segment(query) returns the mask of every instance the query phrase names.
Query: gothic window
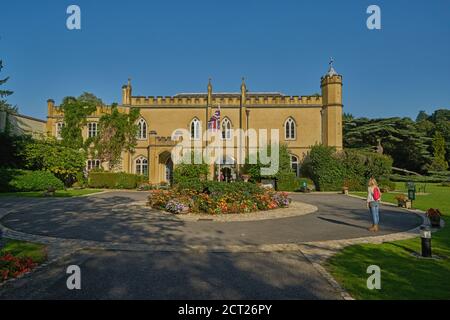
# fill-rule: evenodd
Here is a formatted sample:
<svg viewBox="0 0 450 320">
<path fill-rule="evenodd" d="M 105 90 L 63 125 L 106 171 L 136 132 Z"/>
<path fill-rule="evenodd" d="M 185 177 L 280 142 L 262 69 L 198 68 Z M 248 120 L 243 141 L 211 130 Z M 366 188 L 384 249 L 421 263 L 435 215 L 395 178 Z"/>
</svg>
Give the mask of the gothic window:
<svg viewBox="0 0 450 320">
<path fill-rule="evenodd" d="M 137 137 L 139 140 L 143 140 L 147 139 L 147 125 L 146 121 L 142 118 L 138 121 L 138 132 Z"/>
<path fill-rule="evenodd" d="M 194 119 L 193 119 L 190 125 L 190 133 L 191 139 L 195 140 L 199 140 L 200 138 L 200 121 L 196 118 Z"/>
<path fill-rule="evenodd" d="M 148 173 L 148 161 L 145 157 L 141 156 L 135 160 L 135 173 L 139 175 L 147 175 Z"/>
<path fill-rule="evenodd" d="M 222 137 L 223 140 L 230 140 L 231 138 L 231 123 L 229 119 L 228 118 L 224 118 L 222 121 L 221 125 Z"/>
<path fill-rule="evenodd" d="M 88 172 L 89 171 L 93 169 L 99 169 L 101 164 L 100 160 L 96 159 L 89 159 L 88 161 L 87 159 L 87 164 L 86 168 Z"/>
<path fill-rule="evenodd" d="M 92 122 L 88 123 L 88 136 L 89 138 L 97 136 L 98 133 L 98 129 L 97 131 L 98 126 L 97 122 Z"/>
<path fill-rule="evenodd" d="M 285 139 L 288 140 L 295 140 L 296 138 L 296 126 L 295 122 L 292 118 L 288 118 L 285 123 L 284 128 L 285 126 Z"/>
</svg>

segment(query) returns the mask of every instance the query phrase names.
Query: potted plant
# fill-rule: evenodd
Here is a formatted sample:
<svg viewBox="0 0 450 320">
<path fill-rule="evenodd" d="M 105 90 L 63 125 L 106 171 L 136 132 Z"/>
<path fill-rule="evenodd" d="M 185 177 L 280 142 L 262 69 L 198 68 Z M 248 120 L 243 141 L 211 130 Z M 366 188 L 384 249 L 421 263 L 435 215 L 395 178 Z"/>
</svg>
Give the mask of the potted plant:
<svg viewBox="0 0 450 320">
<path fill-rule="evenodd" d="M 429 208 L 426 213 L 426 215 L 429 219 L 432 227 L 440 227 L 441 214 L 439 210 L 440 209 Z"/>
<path fill-rule="evenodd" d="M 409 200 L 407 196 L 403 194 L 398 194 L 400 195 L 395 196 L 396 201 L 397 199 L 398 205 L 399 207 L 410 208 L 411 208 L 411 200 Z"/>
<path fill-rule="evenodd" d="M 343 186 L 342 189 L 342 193 L 346 195 L 350 194 L 349 193 L 349 189 L 348 186 Z"/>
</svg>

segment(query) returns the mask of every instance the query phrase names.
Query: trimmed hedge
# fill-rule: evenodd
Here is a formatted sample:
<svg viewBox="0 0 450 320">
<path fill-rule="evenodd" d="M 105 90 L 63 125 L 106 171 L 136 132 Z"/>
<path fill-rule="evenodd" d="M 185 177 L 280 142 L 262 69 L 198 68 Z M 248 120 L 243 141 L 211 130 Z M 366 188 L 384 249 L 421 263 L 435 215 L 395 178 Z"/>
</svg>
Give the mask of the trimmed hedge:
<svg viewBox="0 0 450 320">
<path fill-rule="evenodd" d="M 62 181 L 55 177 L 51 172 L 45 171 L 36 171 L 12 169 L 0 169 L 0 192 L 15 192 L 38 191 L 43 191 L 49 188 L 59 189 L 63 189 L 64 185 Z"/>
<path fill-rule="evenodd" d="M 292 172 L 284 172 L 277 175 L 277 190 L 282 191 L 294 191 L 298 190 L 301 186 L 301 180 Z"/>
<path fill-rule="evenodd" d="M 121 172 L 117 173 L 113 172 L 90 172 L 88 182 L 89 187 L 94 188 L 124 189 L 136 189 L 138 185 L 145 181 L 146 177 L 139 175 L 125 173 Z"/>
</svg>

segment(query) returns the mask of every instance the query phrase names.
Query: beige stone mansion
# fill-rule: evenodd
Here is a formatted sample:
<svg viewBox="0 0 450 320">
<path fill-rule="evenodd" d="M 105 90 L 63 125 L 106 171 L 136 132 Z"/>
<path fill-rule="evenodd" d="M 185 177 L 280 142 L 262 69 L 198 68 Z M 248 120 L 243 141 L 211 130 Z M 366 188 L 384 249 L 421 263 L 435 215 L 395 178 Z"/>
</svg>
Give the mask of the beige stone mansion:
<svg viewBox="0 0 450 320">
<path fill-rule="evenodd" d="M 184 128 L 190 131 L 192 139 L 198 139 L 207 127 L 207 122 L 220 104 L 220 128 L 223 138 L 227 140 L 230 129 L 279 129 L 279 141 L 287 145 L 291 155 L 292 168 L 298 174 L 299 163 L 311 146 L 320 143 L 342 149 L 342 76 L 336 73 L 331 64 L 329 70 L 320 80 L 321 95 L 307 96 L 289 96 L 276 92 L 250 92 L 243 79 L 239 92 L 214 92 L 211 80 L 207 86 L 207 91 L 202 93 L 183 93 L 172 96 L 141 96 L 133 95 L 130 81 L 122 87 L 122 102 L 118 109 L 126 113 L 132 108 L 139 108 L 141 117 L 138 121 L 139 132 L 137 145 L 134 153 L 124 152 L 119 170 L 124 172 L 148 175 L 150 183 L 158 183 L 171 180 L 173 165 L 170 152 L 176 143 L 170 138 L 175 129 Z M 63 122 L 63 114 L 53 100 L 48 100 L 47 134 L 58 137 Z M 220 169 L 227 179 L 239 176 L 239 167 L 231 156 L 226 159 L 217 159 Z M 97 135 L 97 120 L 111 107 L 103 106 L 88 118 L 88 124 L 83 133 L 85 137 Z M 89 159 L 87 165 L 87 169 L 102 166 L 101 160 Z M 212 177 L 220 173 L 212 168 Z"/>
</svg>

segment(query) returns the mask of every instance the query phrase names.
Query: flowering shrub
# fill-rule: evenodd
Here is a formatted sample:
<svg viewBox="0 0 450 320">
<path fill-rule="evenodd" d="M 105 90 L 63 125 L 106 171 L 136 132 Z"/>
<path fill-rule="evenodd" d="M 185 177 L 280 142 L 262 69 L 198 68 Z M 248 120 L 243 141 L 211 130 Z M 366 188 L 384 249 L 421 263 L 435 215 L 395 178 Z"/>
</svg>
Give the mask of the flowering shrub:
<svg viewBox="0 0 450 320">
<path fill-rule="evenodd" d="M 12 277 L 17 277 L 24 273 L 31 271 L 31 270 L 38 265 L 30 258 L 21 258 L 13 256 L 11 253 L 6 253 L 4 254 L 0 254 L 0 282 Z"/>
<path fill-rule="evenodd" d="M 156 190 L 151 190 L 148 199 L 148 205 L 153 208 L 160 209 L 165 209 L 167 203 L 170 199 L 174 197 L 173 193 L 169 190 L 164 190 L 158 189 Z"/>
<path fill-rule="evenodd" d="M 267 210 L 285 207 L 289 206 L 289 202 L 288 194 L 284 192 L 276 192 L 270 189 L 263 188 L 257 185 L 249 183 L 217 183 L 207 182 L 200 188 L 191 189 L 187 188 L 175 188 L 168 190 L 151 190 L 148 203 L 152 208 L 163 209 L 176 214 L 189 212 L 196 213 L 220 214 L 235 213 L 247 213 L 262 210 Z"/>
<path fill-rule="evenodd" d="M 286 192 L 281 192 L 277 193 L 274 193 L 272 197 L 272 200 L 276 202 L 279 207 L 288 207 L 290 202 L 290 198 L 289 200 L 288 195 Z"/>
<path fill-rule="evenodd" d="M 187 213 L 189 210 L 189 205 L 187 205 L 178 199 L 172 199 L 168 201 L 165 207 L 166 210 L 173 213 L 177 214 L 182 213 Z"/>
</svg>

